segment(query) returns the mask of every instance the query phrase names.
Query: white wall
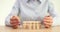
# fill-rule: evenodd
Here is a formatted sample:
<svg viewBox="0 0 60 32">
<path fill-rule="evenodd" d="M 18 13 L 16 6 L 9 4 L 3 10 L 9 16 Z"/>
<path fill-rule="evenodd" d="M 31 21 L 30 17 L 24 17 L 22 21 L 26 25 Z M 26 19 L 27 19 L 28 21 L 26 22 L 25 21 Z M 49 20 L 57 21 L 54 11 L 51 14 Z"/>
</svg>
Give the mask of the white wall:
<svg viewBox="0 0 60 32">
<path fill-rule="evenodd" d="M 6 16 L 11 12 L 11 10 L 14 3 L 15 3 L 15 0 L 0 0 L 0 25 L 5 25 L 5 18 L 6 18 Z M 54 4 L 55 8 L 59 15 L 60 14 L 60 0 L 51 0 L 53 3 Z M 60 21 L 58 20 L 58 21 Z M 57 24 L 59 23 L 59 22 Z"/>
<path fill-rule="evenodd" d="M 6 17 L 10 12 L 15 1 L 16 0 L 0 0 L 0 25 L 5 25 L 5 19 Z"/>
</svg>

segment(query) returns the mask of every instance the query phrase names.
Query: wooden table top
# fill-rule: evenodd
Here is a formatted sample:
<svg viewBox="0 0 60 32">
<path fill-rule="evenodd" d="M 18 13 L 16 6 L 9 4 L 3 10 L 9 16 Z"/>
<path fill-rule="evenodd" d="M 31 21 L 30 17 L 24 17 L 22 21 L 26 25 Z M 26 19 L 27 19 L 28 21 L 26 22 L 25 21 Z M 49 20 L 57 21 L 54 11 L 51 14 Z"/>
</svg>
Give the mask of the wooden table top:
<svg viewBox="0 0 60 32">
<path fill-rule="evenodd" d="M 60 26 L 57 26 L 49 28 L 42 28 L 38 30 L 34 30 L 24 29 L 19 28 L 17 29 L 12 29 L 11 27 L 1 26 L 0 27 L 0 32 L 60 32 Z"/>
</svg>

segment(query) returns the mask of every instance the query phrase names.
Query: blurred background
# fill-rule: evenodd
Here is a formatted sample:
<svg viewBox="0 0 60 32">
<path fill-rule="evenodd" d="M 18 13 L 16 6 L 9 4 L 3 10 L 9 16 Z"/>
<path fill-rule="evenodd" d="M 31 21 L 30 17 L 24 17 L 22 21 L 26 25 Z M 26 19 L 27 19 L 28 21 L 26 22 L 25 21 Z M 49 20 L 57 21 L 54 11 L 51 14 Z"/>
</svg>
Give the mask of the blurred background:
<svg viewBox="0 0 60 32">
<path fill-rule="evenodd" d="M 13 6 L 16 0 L 0 0 L 0 26 L 4 26 L 5 24 L 5 19 L 9 13 L 10 13 Z M 60 14 L 60 0 L 49 0 L 54 3 L 53 4 L 57 13 L 58 13 L 59 16 Z M 60 18 L 59 20 L 57 18 L 55 22 L 53 25 L 60 25 L 60 20 L 59 22 Z M 58 18 L 59 18 L 59 17 L 58 16 Z"/>
</svg>

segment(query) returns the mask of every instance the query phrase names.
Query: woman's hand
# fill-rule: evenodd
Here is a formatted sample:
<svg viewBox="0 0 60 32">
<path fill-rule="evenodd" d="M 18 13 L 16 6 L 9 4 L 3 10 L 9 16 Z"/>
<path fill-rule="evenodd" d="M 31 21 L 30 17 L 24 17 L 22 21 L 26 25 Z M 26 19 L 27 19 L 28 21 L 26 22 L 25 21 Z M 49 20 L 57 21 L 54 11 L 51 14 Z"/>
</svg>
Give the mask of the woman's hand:
<svg viewBox="0 0 60 32">
<path fill-rule="evenodd" d="M 19 25 L 20 21 L 20 20 L 18 16 L 12 16 L 10 19 L 10 23 L 12 26 L 12 27 L 16 29 L 17 27 L 18 29 L 18 27 L 20 24 Z"/>
<path fill-rule="evenodd" d="M 51 27 L 53 22 L 53 18 L 50 16 L 45 16 L 43 20 L 43 22 L 45 26 L 45 28 L 47 28 Z"/>
</svg>

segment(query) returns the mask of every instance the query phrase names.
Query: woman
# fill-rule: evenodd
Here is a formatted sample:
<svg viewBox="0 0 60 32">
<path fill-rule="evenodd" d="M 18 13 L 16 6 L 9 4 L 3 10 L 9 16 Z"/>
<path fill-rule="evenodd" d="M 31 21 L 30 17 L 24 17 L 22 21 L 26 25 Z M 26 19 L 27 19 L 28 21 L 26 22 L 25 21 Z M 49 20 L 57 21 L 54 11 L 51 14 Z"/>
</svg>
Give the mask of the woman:
<svg viewBox="0 0 60 32">
<path fill-rule="evenodd" d="M 46 25 L 43 25 L 49 27 L 52 26 L 53 20 L 52 22 L 53 18 L 57 15 L 56 14 L 54 10 L 54 8 L 52 4 L 52 3 L 49 2 L 49 0 L 17 0 L 15 4 L 12 9 L 12 12 L 7 16 L 9 17 L 7 17 L 5 22 L 7 26 L 18 26 L 20 22 L 21 25 L 23 21 L 40 21 L 44 24 Z M 20 18 L 19 19 L 19 17 L 20 17 Z"/>
</svg>

